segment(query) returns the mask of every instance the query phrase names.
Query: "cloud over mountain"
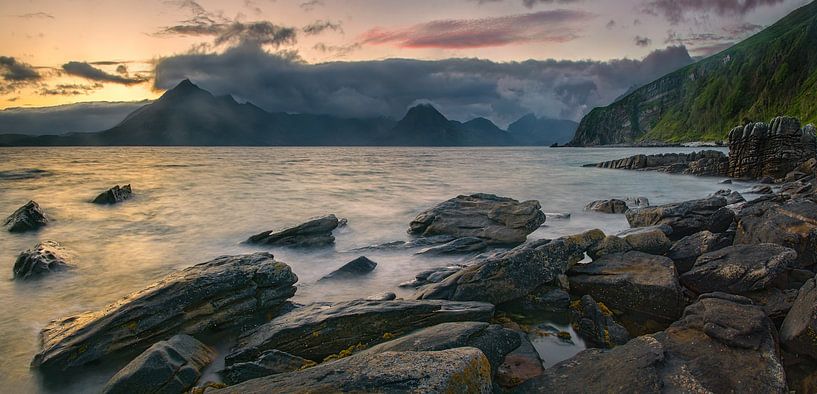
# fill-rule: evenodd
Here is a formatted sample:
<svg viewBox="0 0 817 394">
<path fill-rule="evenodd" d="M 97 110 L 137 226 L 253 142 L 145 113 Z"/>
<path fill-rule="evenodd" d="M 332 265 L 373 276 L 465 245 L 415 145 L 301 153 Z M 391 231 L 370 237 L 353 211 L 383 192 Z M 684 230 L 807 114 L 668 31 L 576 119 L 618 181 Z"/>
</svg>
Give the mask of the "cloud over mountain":
<svg viewBox="0 0 817 394">
<path fill-rule="evenodd" d="M 71 61 L 62 65 L 62 70 L 67 74 L 80 77 L 94 81 L 116 83 L 126 85 L 130 85 L 142 83 L 147 81 L 147 79 L 140 76 L 130 77 L 119 75 L 111 74 L 101 69 L 97 68 L 86 62 Z"/>
</svg>

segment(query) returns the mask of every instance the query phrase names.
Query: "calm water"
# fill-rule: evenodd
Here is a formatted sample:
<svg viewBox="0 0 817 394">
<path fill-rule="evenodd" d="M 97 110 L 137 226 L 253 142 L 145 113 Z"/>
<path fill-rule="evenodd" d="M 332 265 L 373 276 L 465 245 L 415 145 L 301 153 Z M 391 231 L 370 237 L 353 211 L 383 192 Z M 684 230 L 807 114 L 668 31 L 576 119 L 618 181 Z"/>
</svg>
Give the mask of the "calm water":
<svg viewBox="0 0 817 394">
<path fill-rule="evenodd" d="M 226 254 L 240 254 L 262 249 L 243 245 L 239 242 L 260 231 L 297 224 L 310 217 L 330 213 L 349 219 L 349 226 L 336 232 L 336 248 L 313 252 L 272 250 L 278 259 L 291 265 L 300 278 L 295 298 L 298 302 L 348 300 L 390 290 L 407 297 L 395 287 L 422 270 L 461 261 L 457 258 L 414 257 L 410 252 L 365 252 L 380 265 L 367 279 L 346 283 L 316 284 L 317 279 L 361 254 L 350 249 L 407 238 L 407 224 L 419 211 L 459 194 L 482 192 L 540 201 L 545 212 L 571 212 L 570 220 L 550 220 L 530 238 L 555 237 L 598 227 L 609 233 L 628 228 L 623 215 L 608 215 L 582 212 L 585 203 L 597 199 L 645 196 L 654 204 L 701 197 L 720 189 L 719 179 L 650 173 L 581 168 L 582 164 L 644 153 L 695 151 L 681 148 L 659 149 L 613 148 L 592 149 L 506 148 L 50 148 L 0 148 L 0 214 L 4 217 L 32 198 L 40 204 L 54 222 L 39 232 L 19 235 L 0 230 L 0 257 L 5 275 L 0 285 L 0 392 L 36 392 L 56 390 L 43 387 L 28 366 L 37 349 L 37 333 L 49 320 L 85 310 L 95 310 L 176 270 Z M 80 269 L 29 282 L 11 281 L 12 266 L 17 253 L 45 239 L 57 240 L 74 253 Z M 137 198 L 109 208 L 88 203 L 96 194 L 114 185 L 132 183 Z M 535 344 L 549 365 L 580 351 L 581 341 L 573 345 L 541 339 Z M 12 179 L 5 171 L 36 169 L 47 171 L 46 176 Z M 88 385 L 60 388 L 64 391 L 98 391 L 98 386 Z M 552 323 L 565 330 L 567 324 Z"/>
</svg>

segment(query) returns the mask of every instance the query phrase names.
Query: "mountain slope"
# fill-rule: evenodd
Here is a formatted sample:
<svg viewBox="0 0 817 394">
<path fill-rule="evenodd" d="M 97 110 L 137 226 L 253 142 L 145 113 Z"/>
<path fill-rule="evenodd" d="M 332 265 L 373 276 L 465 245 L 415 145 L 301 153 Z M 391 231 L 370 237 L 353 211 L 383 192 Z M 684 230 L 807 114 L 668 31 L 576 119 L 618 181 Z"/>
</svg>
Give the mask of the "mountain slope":
<svg viewBox="0 0 817 394">
<path fill-rule="evenodd" d="M 576 122 L 568 120 L 545 118 L 546 117 L 539 118 L 532 114 L 527 114 L 508 126 L 508 131 L 517 141 L 525 141 L 528 145 L 548 146 L 555 144 L 564 145 L 571 141 L 578 126 Z"/>
<path fill-rule="evenodd" d="M 487 119 L 479 118 L 465 123 L 449 120 L 432 106 L 428 104 L 419 104 L 409 109 L 405 116 L 399 121 L 391 131 L 380 140 L 383 145 L 406 146 L 479 146 L 512 145 L 513 141 L 508 133 L 500 129 Z"/>
<path fill-rule="evenodd" d="M 697 140 L 723 140 L 730 128 L 750 120 L 767 120 L 782 114 L 799 117 L 804 122 L 817 122 L 817 20 L 817 2 L 812 2 L 790 14 L 768 28 L 722 52 L 676 71 L 639 88 L 609 106 L 595 109 L 583 118 L 571 144 L 578 146 L 635 142 L 645 140 L 659 140 L 673 142 Z"/>
</svg>

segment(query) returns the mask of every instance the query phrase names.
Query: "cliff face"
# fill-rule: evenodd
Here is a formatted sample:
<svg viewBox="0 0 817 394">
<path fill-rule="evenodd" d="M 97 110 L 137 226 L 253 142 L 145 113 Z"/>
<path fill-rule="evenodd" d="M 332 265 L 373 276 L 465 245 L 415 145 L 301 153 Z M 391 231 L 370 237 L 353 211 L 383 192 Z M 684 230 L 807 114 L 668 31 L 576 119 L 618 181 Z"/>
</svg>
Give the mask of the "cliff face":
<svg viewBox="0 0 817 394">
<path fill-rule="evenodd" d="M 738 178 L 759 178 L 768 176 L 774 178 L 781 178 L 807 160 L 817 157 L 817 139 L 814 125 L 810 124 L 801 129 L 799 120 L 791 117 L 777 117 L 768 124 L 762 122 L 750 123 L 743 127 L 736 127 L 729 132 L 729 171 L 728 176 Z"/>
<path fill-rule="evenodd" d="M 632 92 L 606 107 L 594 109 L 582 120 L 571 145 L 582 146 L 637 142 L 647 140 L 674 142 L 700 140 L 722 140 L 727 137 L 724 132 L 737 124 L 744 124 L 746 119 L 767 119 L 784 113 L 799 117 L 806 122 L 817 122 L 817 50 L 817 1 L 795 11 L 763 31 L 720 53 L 669 74 Z"/>
</svg>

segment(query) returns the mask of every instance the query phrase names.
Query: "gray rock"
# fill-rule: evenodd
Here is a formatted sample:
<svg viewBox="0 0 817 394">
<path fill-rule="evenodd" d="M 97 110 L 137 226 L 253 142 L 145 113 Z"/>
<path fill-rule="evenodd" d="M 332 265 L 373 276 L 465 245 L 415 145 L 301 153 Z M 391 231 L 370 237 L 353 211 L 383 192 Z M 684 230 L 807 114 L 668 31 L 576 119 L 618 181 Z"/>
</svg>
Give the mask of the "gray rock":
<svg viewBox="0 0 817 394">
<path fill-rule="evenodd" d="M 804 199 L 794 199 L 782 203 L 774 200 L 763 201 L 747 207 L 741 210 L 738 217 L 737 228 L 734 244 L 745 244 L 773 243 L 790 248 L 796 251 L 798 255 L 797 260 L 801 268 L 810 267 L 817 263 L 817 203 Z"/>
<path fill-rule="evenodd" d="M 333 244 L 335 239 L 331 232 L 339 226 L 339 221 L 334 214 L 312 219 L 302 224 L 278 231 L 267 231 L 254 235 L 247 240 L 248 243 L 272 246 L 303 247 L 309 247 L 324 246 Z"/>
<path fill-rule="evenodd" d="M 318 362 L 334 354 L 361 346 L 370 346 L 383 342 L 391 337 L 402 335 L 418 329 L 446 322 L 467 321 L 488 321 L 493 315 L 494 308 L 491 304 L 472 302 L 427 301 L 408 301 L 404 300 L 384 301 L 357 300 L 337 303 L 317 303 L 308 305 L 278 317 L 239 338 L 237 346 L 226 358 L 227 365 L 255 360 L 264 351 L 276 349 Z"/>
<path fill-rule="evenodd" d="M 661 255 L 665 254 L 670 248 L 672 243 L 663 230 L 655 226 L 632 229 L 620 236 L 634 250 L 650 254 Z"/>
<path fill-rule="evenodd" d="M 117 185 L 98 195 L 92 202 L 96 204 L 114 204 L 122 202 L 129 199 L 133 197 L 132 189 L 130 183 L 121 187 Z"/>
<path fill-rule="evenodd" d="M 633 250 L 633 247 L 627 241 L 620 237 L 613 235 L 608 235 L 592 247 L 587 252 L 588 256 L 593 259 L 597 259 L 609 254 L 624 253 Z"/>
<path fill-rule="evenodd" d="M 424 247 L 428 247 L 434 245 L 444 244 L 452 241 L 457 238 L 449 235 L 439 235 L 437 236 L 423 237 L 417 238 L 407 242 L 405 241 L 395 241 L 353 249 L 353 251 L 380 250 L 401 250 Z"/>
<path fill-rule="evenodd" d="M 641 154 L 621 159 L 586 165 L 583 167 L 591 167 L 649 171 L 654 171 L 702 176 L 725 176 L 728 170 L 728 159 L 723 152 L 711 150 L 705 150 L 700 152 L 684 153 L 666 153 L 651 155 Z"/>
<path fill-rule="evenodd" d="M 399 287 L 408 288 L 417 288 L 428 284 L 440 282 L 446 278 L 460 271 L 465 265 L 452 265 L 450 266 L 446 266 L 420 272 L 415 277 L 415 279 L 400 284 Z"/>
<path fill-rule="evenodd" d="M 4 220 L 4 226 L 8 231 L 13 233 L 30 231 L 39 229 L 41 227 L 46 225 L 49 221 L 40 207 L 36 202 L 32 200 L 27 203 L 23 206 L 19 208 Z"/>
<path fill-rule="evenodd" d="M 422 236 L 445 235 L 451 235 L 457 237 L 475 237 L 480 238 L 491 244 L 518 244 L 526 241 L 527 235 L 536 230 L 545 220 L 545 216 L 538 202 L 533 200 L 521 202 L 514 199 L 487 194 L 474 194 L 469 196 L 462 195 L 442 203 L 433 208 L 420 213 L 410 224 L 409 233 Z"/>
<path fill-rule="evenodd" d="M 483 240 L 484 239 L 473 237 L 462 237 L 444 244 L 427 248 L 417 252 L 417 254 L 430 255 L 470 254 L 483 251 L 488 247 L 488 243 Z"/>
<path fill-rule="evenodd" d="M 194 338 L 186 335 L 177 335 L 165 341 L 158 342 L 149 348 L 137 357 L 110 379 L 103 391 L 107 394 L 156 393 L 183 393 L 194 385 L 201 375 L 203 369 L 214 360 L 214 351 Z"/>
<path fill-rule="evenodd" d="M 798 295 L 791 309 L 787 315 L 780 330 L 780 340 L 784 347 L 790 352 L 804 355 L 817 359 L 817 278 L 812 278 L 799 290 Z"/>
<path fill-rule="evenodd" d="M 604 306 L 598 304 L 590 295 L 585 295 L 576 302 L 572 312 L 572 325 L 578 334 L 585 342 L 588 347 L 605 348 L 612 348 L 616 346 L 622 345 L 632 339 L 626 329 L 615 321 L 611 311 Z"/>
<path fill-rule="evenodd" d="M 733 241 L 733 234 L 726 233 L 716 234 L 705 230 L 683 238 L 674 243 L 668 252 L 667 257 L 671 258 L 674 262 L 678 273 L 682 274 L 690 270 L 699 256 L 706 253 L 716 251 L 732 245 Z"/>
<path fill-rule="evenodd" d="M 32 362 L 33 367 L 57 372 L 103 359 L 113 355 L 140 352 L 156 342 L 180 333 L 195 335 L 230 328 L 240 328 L 255 323 L 267 314 L 273 314 L 296 290 L 293 285 L 298 279 L 286 264 L 275 261 L 270 253 L 257 253 L 245 255 L 220 257 L 171 274 L 151 286 L 127 296 L 97 312 L 89 312 L 53 321 L 40 333 L 41 349 Z"/>
<path fill-rule="evenodd" d="M 365 298 L 365 300 L 370 301 L 388 301 L 395 300 L 397 297 L 395 293 L 391 292 L 383 292 L 385 293 L 374 294 L 369 296 Z"/>
<path fill-rule="evenodd" d="M 744 295 L 750 292 L 764 289 L 770 287 L 794 262 L 796 258 L 796 251 L 774 244 L 759 244 L 757 245 L 735 245 L 701 255 L 689 271 L 681 275 L 680 280 L 683 285 L 697 294 L 701 294 L 716 291 L 739 295 Z"/>
<path fill-rule="evenodd" d="M 728 205 L 736 204 L 747 201 L 745 199 L 739 192 L 728 189 L 723 189 L 714 193 L 709 197 L 722 197 L 726 199 L 727 206 Z"/>
<path fill-rule="evenodd" d="M 608 200 L 598 200 L 591 202 L 586 205 L 585 210 L 589 211 L 605 213 L 610 214 L 622 214 L 626 212 L 629 208 L 626 202 L 622 200 L 616 199 L 612 199 Z"/>
<path fill-rule="evenodd" d="M 718 183 L 720 184 L 731 184 L 734 182 L 730 179 L 725 179 L 727 180 L 723 180 Z"/>
<path fill-rule="evenodd" d="M 359 277 L 368 274 L 376 268 L 377 263 L 364 256 L 361 256 L 347 263 L 338 269 L 320 279 L 322 280 L 341 279 L 345 279 Z"/>
<path fill-rule="evenodd" d="M 570 295 L 564 290 L 560 288 L 552 286 L 543 286 L 516 300 L 501 305 L 502 308 L 507 309 L 516 310 L 520 309 L 526 312 L 564 312 L 568 310 L 570 305 Z"/>
<path fill-rule="evenodd" d="M 734 213 L 726 207 L 727 203 L 726 199 L 722 197 L 709 197 L 709 198 L 647 208 L 631 209 L 625 214 L 631 227 L 643 227 L 655 225 L 668 225 L 673 231 L 669 236 L 671 240 L 676 240 L 703 230 L 708 230 L 714 233 L 720 233 L 726 231 L 732 224 L 734 217 Z"/>
<path fill-rule="evenodd" d="M 341 392 L 428 393 L 492 393 L 490 363 L 479 349 L 467 347 L 439 351 L 419 352 L 391 352 L 359 354 L 299 371 L 275 375 L 247 381 L 237 385 L 224 388 L 218 393 L 290 393 L 294 390 L 306 393 Z"/>
<path fill-rule="evenodd" d="M 772 188 L 770 186 L 766 185 L 757 185 L 746 191 L 746 193 L 753 194 L 772 194 L 773 192 Z"/>
<path fill-rule="evenodd" d="M 21 253 L 17 258 L 13 267 L 13 272 L 14 278 L 24 280 L 36 278 L 48 273 L 67 270 L 75 267 L 66 251 L 58 242 L 52 241 L 44 241 L 38 244 L 32 249 L 27 250 Z"/>
<path fill-rule="evenodd" d="M 230 385 L 234 385 L 249 380 L 281 373 L 296 371 L 302 368 L 314 365 L 314 362 L 288 353 L 273 349 L 262 353 L 255 361 L 238 363 L 229 366 L 219 372 L 224 382 Z"/>
</svg>

